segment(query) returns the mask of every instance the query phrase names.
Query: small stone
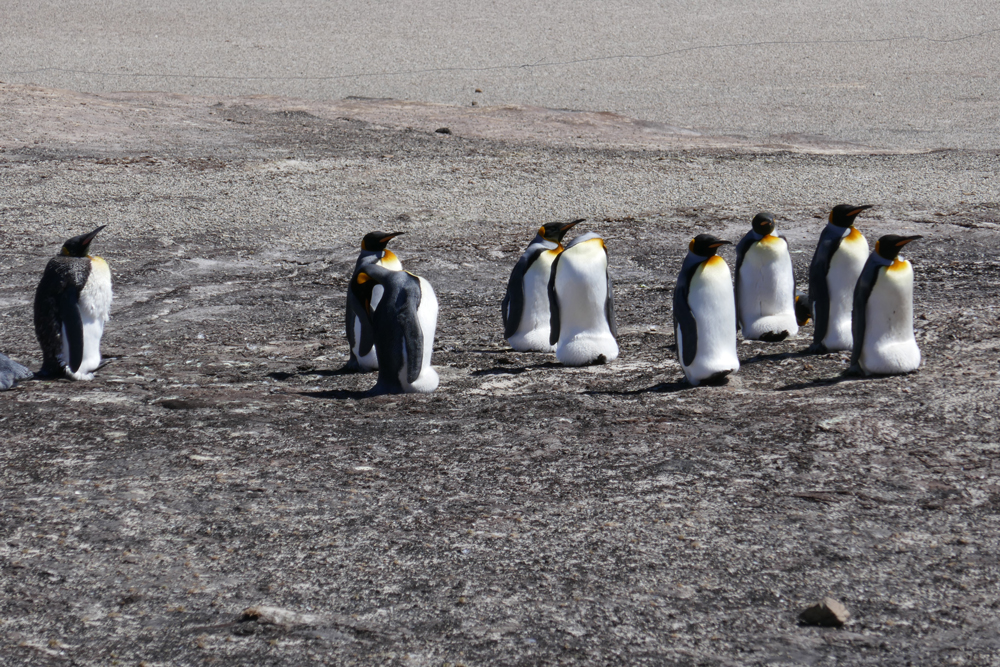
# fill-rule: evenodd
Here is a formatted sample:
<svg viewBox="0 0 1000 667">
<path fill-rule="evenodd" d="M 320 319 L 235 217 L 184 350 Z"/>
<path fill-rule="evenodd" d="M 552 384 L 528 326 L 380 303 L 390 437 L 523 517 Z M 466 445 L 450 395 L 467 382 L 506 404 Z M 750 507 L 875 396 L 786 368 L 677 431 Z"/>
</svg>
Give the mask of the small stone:
<svg viewBox="0 0 1000 667">
<path fill-rule="evenodd" d="M 849 620 L 850 614 L 844 605 L 835 599 L 827 597 L 804 610 L 800 615 L 800 621 L 805 624 L 829 627 L 841 627 Z"/>
<path fill-rule="evenodd" d="M 446 127 L 442 127 L 435 130 L 436 133 L 449 135 L 452 134 L 451 130 Z"/>
<path fill-rule="evenodd" d="M 478 88 L 476 88 L 474 92 L 477 93 L 482 93 L 482 89 Z"/>
</svg>

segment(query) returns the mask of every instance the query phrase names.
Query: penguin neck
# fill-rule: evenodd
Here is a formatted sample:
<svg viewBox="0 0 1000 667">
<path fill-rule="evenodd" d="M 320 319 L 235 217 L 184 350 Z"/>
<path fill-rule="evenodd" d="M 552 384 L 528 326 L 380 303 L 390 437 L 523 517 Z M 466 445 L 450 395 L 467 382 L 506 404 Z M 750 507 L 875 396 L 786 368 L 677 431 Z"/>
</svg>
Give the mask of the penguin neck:
<svg viewBox="0 0 1000 667">
<path fill-rule="evenodd" d="M 844 238 L 850 235 L 854 230 L 853 225 L 843 226 L 836 225 L 832 223 L 828 223 L 827 228 L 829 230 L 833 230 L 839 232 L 840 236 Z"/>
<path fill-rule="evenodd" d="M 546 239 L 539 234 L 538 233 L 529 246 L 540 245 L 544 247 L 549 250 L 557 249 L 562 250 L 563 248 L 562 244 L 553 242 Z"/>
<path fill-rule="evenodd" d="M 892 265 L 896 261 L 905 261 L 902 257 L 898 256 L 894 259 L 888 259 L 875 252 L 872 253 L 873 260 L 877 265 L 882 266 L 888 266 Z"/>
<path fill-rule="evenodd" d="M 689 251 L 682 266 L 682 270 L 691 267 L 696 266 L 708 261 L 718 255 L 713 255 L 706 257 Z"/>
</svg>

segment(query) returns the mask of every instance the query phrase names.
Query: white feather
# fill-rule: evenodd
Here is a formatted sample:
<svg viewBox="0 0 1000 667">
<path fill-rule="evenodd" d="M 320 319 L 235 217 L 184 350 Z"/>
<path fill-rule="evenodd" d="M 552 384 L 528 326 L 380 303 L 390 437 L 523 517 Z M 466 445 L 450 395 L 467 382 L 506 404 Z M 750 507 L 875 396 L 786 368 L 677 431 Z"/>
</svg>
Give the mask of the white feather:
<svg viewBox="0 0 1000 667">
<path fill-rule="evenodd" d="M 831 259 L 827 276 L 827 282 L 829 297 L 829 322 L 826 335 L 822 342 L 828 351 L 850 350 L 853 346 L 852 319 L 853 299 L 854 289 L 869 255 L 868 245 L 863 235 L 853 229 L 843 240 Z"/>
<path fill-rule="evenodd" d="M 408 358 L 404 342 L 403 349 L 403 364 L 399 374 L 400 383 L 406 393 L 429 393 L 435 391 L 439 385 L 439 374 L 431 367 L 431 362 L 438 311 L 438 303 L 434 291 L 429 282 L 422 278 L 418 277 L 421 291 L 421 298 L 417 313 L 420 332 L 423 339 L 422 344 L 422 351 L 421 370 L 415 382 L 409 384 L 407 377 Z"/>
<path fill-rule="evenodd" d="M 556 350 L 556 358 L 565 365 L 576 366 L 591 363 L 603 355 L 608 363 L 619 356 L 618 344 L 611 332 L 605 312 L 605 305 L 607 297 L 607 254 L 601 238 L 593 238 L 570 246 L 563 252 L 557 266 L 555 288 L 559 304 L 560 330 Z"/>
<path fill-rule="evenodd" d="M 559 252 L 555 250 L 547 250 L 542 252 L 525 273 L 523 278 L 524 298 L 522 313 L 517 331 L 507 340 L 513 349 L 519 351 L 533 351 L 550 352 L 556 348 L 549 343 L 550 333 L 550 308 L 548 296 L 548 284 L 552 265 Z"/>
<path fill-rule="evenodd" d="M 899 258 L 892 266 L 880 268 L 865 310 L 865 332 L 859 363 L 866 374 L 893 374 L 906 373 L 917 369 L 921 361 L 921 354 L 916 342 L 913 329 L 913 271 L 909 262 Z"/>
<path fill-rule="evenodd" d="M 739 284 L 739 314 L 744 339 L 755 340 L 766 334 L 787 331 L 790 337 L 797 335 L 798 327 L 794 309 L 795 284 L 791 260 L 785 240 L 772 234 L 751 245 L 746 252 L 737 277 Z"/>
<path fill-rule="evenodd" d="M 64 324 L 62 328 L 62 353 L 59 360 L 64 364 L 68 376 L 76 380 L 93 380 L 93 371 L 100 367 L 102 360 L 100 346 L 105 323 L 109 320 L 112 300 L 112 283 L 110 270 L 106 262 L 101 257 L 91 257 L 91 271 L 79 297 L 78 305 L 82 321 L 83 355 L 80 367 L 74 372 L 69 370 L 70 357 L 68 340 Z"/>
<path fill-rule="evenodd" d="M 688 305 L 696 322 L 698 339 L 696 356 L 690 366 L 685 366 L 681 360 L 682 367 L 689 383 L 696 386 L 702 381 L 721 372 L 735 373 L 740 366 L 737 354 L 735 297 L 729 267 L 721 257 L 713 256 L 696 268 L 689 284 Z M 676 332 L 679 351 L 684 349 L 680 326 Z"/>
</svg>

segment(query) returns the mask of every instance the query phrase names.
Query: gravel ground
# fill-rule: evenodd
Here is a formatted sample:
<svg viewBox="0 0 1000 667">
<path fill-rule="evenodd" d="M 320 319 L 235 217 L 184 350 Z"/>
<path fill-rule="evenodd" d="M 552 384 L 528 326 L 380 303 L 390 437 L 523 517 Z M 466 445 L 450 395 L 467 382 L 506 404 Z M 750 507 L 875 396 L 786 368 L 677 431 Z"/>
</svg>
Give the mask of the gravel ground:
<svg viewBox="0 0 1000 667">
<path fill-rule="evenodd" d="M 619 117 L 522 108 L 470 109 L 361 100 L 324 104 L 274 98 L 200 98 L 158 95 L 95 96 L 0 84 L 0 269 L 0 350 L 36 368 L 40 360 L 30 323 L 32 294 L 45 263 L 65 238 L 108 223 L 94 247 L 115 273 L 116 300 L 103 352 L 114 359 L 90 383 L 28 381 L 0 398 L 0 665 L 452 664 L 859 665 L 1000 664 L 1000 462 L 996 422 L 1000 273 L 997 152 L 950 151 L 902 154 L 833 144 L 750 145 L 743 140 L 692 135 Z M 845 381 L 846 355 L 800 356 L 812 333 L 778 344 L 740 343 L 741 370 L 726 386 L 686 389 L 674 354 L 668 303 L 688 238 L 703 231 L 736 241 L 757 209 L 770 208 L 791 242 L 800 279 L 831 204 L 875 203 L 858 221 L 870 241 L 891 232 L 925 235 L 906 250 L 916 269 L 915 314 L 924 367 L 905 377 Z M 513 353 L 501 338 L 499 304 L 510 269 L 541 221 L 579 216 L 607 239 L 615 281 L 622 356 L 610 366 L 564 369 L 551 356 Z M 442 307 L 434 356 L 442 387 L 432 395 L 365 397 L 374 375 L 344 375 L 343 296 L 361 234 L 376 228 L 407 232 L 391 245 L 406 267 L 433 283 Z M 799 626 L 797 613 L 824 595 L 843 601 L 853 617 L 841 630 Z"/>
</svg>

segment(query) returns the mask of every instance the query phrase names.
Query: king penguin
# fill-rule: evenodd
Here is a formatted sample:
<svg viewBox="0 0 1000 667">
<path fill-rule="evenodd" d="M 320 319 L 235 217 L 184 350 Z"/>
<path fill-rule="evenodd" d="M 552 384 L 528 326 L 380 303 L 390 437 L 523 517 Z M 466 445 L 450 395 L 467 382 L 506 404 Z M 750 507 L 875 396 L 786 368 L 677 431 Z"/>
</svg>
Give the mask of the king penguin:
<svg viewBox="0 0 1000 667">
<path fill-rule="evenodd" d="M 915 371 L 919 366 L 922 357 L 913 332 L 913 286 L 914 278 L 911 264 L 898 255 L 903 246 L 922 237 L 912 236 L 885 235 L 878 240 L 862 271 L 854 292 L 852 324 L 853 344 L 850 374 L 880 375 L 901 374 Z"/>
<path fill-rule="evenodd" d="M 775 233 L 774 216 L 769 212 L 760 212 L 752 219 L 752 228 L 736 246 L 735 287 L 738 322 L 745 340 L 762 340 L 768 342 L 778 342 L 798 333 L 798 324 L 795 311 L 795 278 L 793 265 L 786 239 Z"/>
<path fill-rule="evenodd" d="M 551 324 L 549 343 L 555 347 L 556 358 L 565 365 L 572 366 L 610 362 L 618 357 L 617 331 L 614 310 L 612 282 L 608 268 L 608 255 L 603 239 L 595 233 L 589 233 L 576 237 L 554 260 L 547 289 Z"/>
<path fill-rule="evenodd" d="M 548 287 L 552 264 L 563 249 L 561 242 L 566 233 L 585 219 L 578 219 L 568 222 L 552 222 L 542 225 L 512 271 L 501 307 L 504 327 L 504 336 L 514 350 L 521 351 L 536 351 L 549 352 L 555 348 L 550 343 L 550 309 L 548 299 Z"/>
<path fill-rule="evenodd" d="M 433 288 L 425 279 L 403 271 L 393 271 L 373 263 L 362 267 L 352 284 L 352 290 L 361 307 L 358 312 L 369 318 L 379 362 L 377 382 L 371 394 L 431 393 L 439 386 L 439 375 L 430 365 L 438 312 L 438 304 Z M 370 309 L 372 293 L 375 286 L 381 286 L 384 291 L 378 307 Z"/>
<path fill-rule="evenodd" d="M 373 346 L 374 339 L 370 324 L 370 316 L 379 303 L 384 290 L 381 285 L 376 284 L 372 290 L 369 317 L 362 317 L 359 311 L 359 304 L 353 297 L 353 287 L 360 271 L 366 266 L 373 264 L 395 271 L 402 271 L 402 266 L 396 255 L 386 248 L 388 241 L 404 233 L 400 232 L 390 233 L 377 231 L 366 234 L 362 240 L 361 248 L 348 289 L 346 303 L 346 334 L 350 349 L 350 358 L 345 368 L 350 371 L 369 372 L 378 369 L 377 353 Z"/>
<path fill-rule="evenodd" d="M 92 380 L 94 371 L 101 366 L 100 340 L 109 317 L 112 300 L 112 282 L 110 269 L 105 259 L 87 254 L 90 244 L 105 226 L 101 226 L 92 232 L 71 238 L 64 243 L 60 254 L 49 261 L 36 291 L 34 305 L 34 322 L 36 334 L 43 354 L 43 363 L 40 374 L 44 376 L 63 376 L 75 380 Z"/>
<path fill-rule="evenodd" d="M 28 368 L 12 360 L 4 354 L 0 353 L 0 391 L 7 390 L 13 387 L 17 380 L 30 378 L 34 375 Z"/>
<path fill-rule="evenodd" d="M 678 357 L 688 382 L 694 387 L 702 383 L 714 383 L 737 371 L 740 365 L 737 354 L 735 297 L 730 271 L 724 259 L 716 254 L 719 247 L 731 243 L 709 234 L 700 234 L 689 242 L 689 250 L 679 274 L 673 300 L 673 313 Z"/>
<path fill-rule="evenodd" d="M 809 297 L 815 322 L 813 342 L 807 351 L 815 354 L 852 349 L 851 317 L 854 289 L 868 256 L 868 244 L 864 237 L 853 225 L 856 215 L 872 206 L 837 205 L 830 211 L 828 223 L 822 233 L 810 265 L 809 278 Z"/>
</svg>

